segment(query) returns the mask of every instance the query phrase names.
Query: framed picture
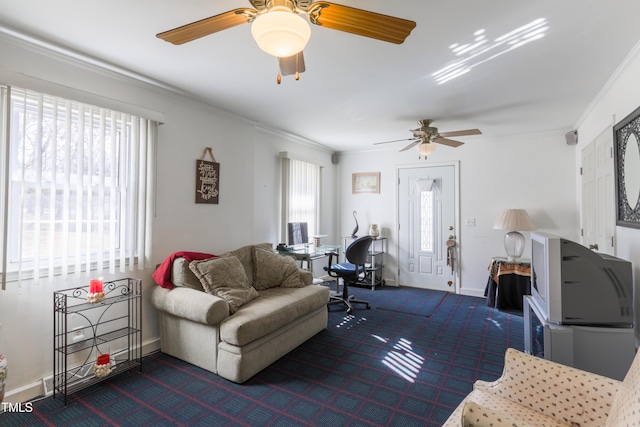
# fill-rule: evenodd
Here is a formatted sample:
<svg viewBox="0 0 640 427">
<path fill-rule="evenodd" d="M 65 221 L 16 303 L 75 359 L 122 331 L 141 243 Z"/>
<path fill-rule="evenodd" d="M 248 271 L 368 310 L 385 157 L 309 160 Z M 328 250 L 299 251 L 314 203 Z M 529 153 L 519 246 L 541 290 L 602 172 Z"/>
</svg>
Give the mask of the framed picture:
<svg viewBox="0 0 640 427">
<path fill-rule="evenodd" d="M 627 227 L 640 228 L 640 107 L 614 126 L 613 130 L 614 142 L 614 150 L 616 195 L 617 225 Z"/>
<path fill-rule="evenodd" d="M 369 172 L 367 173 L 352 173 L 352 194 L 380 194 L 380 172 Z"/>
<path fill-rule="evenodd" d="M 211 147 L 206 147 L 200 159 L 196 160 L 196 171 L 195 178 L 196 182 L 195 189 L 195 203 L 215 204 L 219 204 L 220 165 L 216 160 L 213 154 Z M 209 153 L 211 158 L 213 161 L 204 160 L 207 153 Z"/>
</svg>

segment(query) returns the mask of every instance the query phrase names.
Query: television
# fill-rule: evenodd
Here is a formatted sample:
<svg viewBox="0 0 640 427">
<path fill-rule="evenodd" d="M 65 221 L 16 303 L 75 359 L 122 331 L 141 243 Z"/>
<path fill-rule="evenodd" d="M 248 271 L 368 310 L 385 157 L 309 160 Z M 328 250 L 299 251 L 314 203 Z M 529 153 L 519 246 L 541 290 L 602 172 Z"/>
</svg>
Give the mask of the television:
<svg viewBox="0 0 640 427">
<path fill-rule="evenodd" d="M 634 324 L 632 266 L 630 262 L 605 254 L 595 252 L 579 244 L 555 235 L 541 232 L 531 232 L 531 295 L 542 312 L 545 321 L 565 325 L 580 325 L 626 327 L 630 327 Z"/>
</svg>

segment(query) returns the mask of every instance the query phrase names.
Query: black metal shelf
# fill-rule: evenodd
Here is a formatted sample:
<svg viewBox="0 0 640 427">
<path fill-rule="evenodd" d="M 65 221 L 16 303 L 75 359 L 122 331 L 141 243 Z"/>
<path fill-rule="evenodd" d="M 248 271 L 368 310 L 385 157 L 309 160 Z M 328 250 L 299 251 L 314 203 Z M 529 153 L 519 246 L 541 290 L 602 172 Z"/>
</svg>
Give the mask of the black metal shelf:
<svg viewBox="0 0 640 427">
<path fill-rule="evenodd" d="M 65 384 L 66 386 L 66 395 L 70 395 L 87 387 L 98 383 L 108 378 L 141 366 L 139 362 L 126 360 L 115 365 L 110 374 L 106 377 L 97 377 L 93 374 L 89 374 L 84 377 L 80 377 L 72 371 L 68 371 L 64 374 L 59 374 L 55 386 L 57 392 L 61 394 L 65 394 Z M 83 372 L 82 368 L 93 370 L 93 362 L 80 367 L 76 368 L 77 372 Z"/>
<path fill-rule="evenodd" d="M 89 292 L 88 287 L 78 287 L 54 292 L 54 341 L 53 345 L 54 355 L 53 398 L 62 393 L 66 407 L 68 396 L 84 388 L 134 368 L 142 369 L 142 285 L 141 280 L 128 278 L 103 283 L 105 298 L 99 302 L 89 303 L 87 299 Z M 98 355 L 103 354 L 104 345 L 108 345 L 110 356 L 109 362 L 111 371 L 106 377 L 95 377 L 94 368 Z M 89 333 L 89 337 L 74 342 L 73 335 L 80 330 L 82 334 Z M 70 327 L 71 316 L 83 325 L 74 328 Z M 112 354 L 118 354 L 115 359 Z"/>
<path fill-rule="evenodd" d="M 99 335 L 93 338 L 78 341 L 63 347 L 56 348 L 56 350 L 68 355 L 74 353 L 79 352 L 104 343 L 136 333 L 141 332 L 140 330 L 135 328 L 126 327 L 114 331 Z"/>
</svg>

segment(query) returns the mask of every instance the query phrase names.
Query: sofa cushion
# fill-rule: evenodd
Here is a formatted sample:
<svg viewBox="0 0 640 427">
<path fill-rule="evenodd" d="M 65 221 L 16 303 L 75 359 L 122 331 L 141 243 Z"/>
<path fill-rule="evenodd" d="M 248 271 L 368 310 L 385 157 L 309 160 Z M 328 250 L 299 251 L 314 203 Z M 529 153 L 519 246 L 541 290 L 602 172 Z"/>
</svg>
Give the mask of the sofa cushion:
<svg viewBox="0 0 640 427">
<path fill-rule="evenodd" d="M 244 246 L 235 250 L 223 254 L 220 256 L 233 256 L 237 257 L 240 261 L 245 271 L 245 274 L 248 280 L 249 284 L 253 284 L 253 248 L 257 248 L 267 250 L 273 250 L 273 245 L 270 243 L 260 243 L 262 244 L 248 245 Z"/>
<path fill-rule="evenodd" d="M 294 258 L 289 256 L 285 256 L 269 251 L 257 248 L 253 248 L 253 265 L 254 269 L 253 280 L 253 287 L 258 291 L 279 286 L 293 288 L 305 286 L 301 279 L 297 264 Z"/>
<path fill-rule="evenodd" d="M 182 257 L 177 257 L 172 264 L 172 269 L 171 282 L 177 287 L 185 287 L 205 292 L 200 281 L 190 269 L 189 266 L 190 261 Z"/>
<path fill-rule="evenodd" d="M 572 424 L 561 422 L 551 417 L 516 403 L 492 393 L 482 390 L 474 390 L 467 396 L 465 405 L 469 402 L 473 402 L 494 414 L 502 414 L 504 417 L 517 419 L 520 424 L 516 425 L 529 426 L 562 427 L 568 427 Z M 464 408 L 463 410 L 463 418 L 464 416 Z"/>
<path fill-rule="evenodd" d="M 320 307 L 326 305 L 329 299 L 329 288 L 321 285 L 309 285 L 301 288 L 290 288 L 276 287 L 260 291 L 260 297 L 246 304 L 232 316 L 222 321 L 220 325 L 220 336 L 222 341 L 232 345 L 243 346 L 276 330 Z"/>
<path fill-rule="evenodd" d="M 223 299 L 229 304 L 229 313 L 233 315 L 242 305 L 260 296 L 257 292 L 250 284 L 247 278 L 240 260 L 236 257 L 232 256 L 226 256 L 217 258 L 190 262 L 189 267 L 199 279 L 206 292 Z"/>
<path fill-rule="evenodd" d="M 477 404 L 471 401 L 464 403 L 461 424 L 461 426 L 466 427 L 539 427 L 539 425 L 533 425 L 522 422 L 517 418 L 517 414 L 512 414 L 515 418 L 508 415 L 493 411 L 490 409 Z"/>
</svg>

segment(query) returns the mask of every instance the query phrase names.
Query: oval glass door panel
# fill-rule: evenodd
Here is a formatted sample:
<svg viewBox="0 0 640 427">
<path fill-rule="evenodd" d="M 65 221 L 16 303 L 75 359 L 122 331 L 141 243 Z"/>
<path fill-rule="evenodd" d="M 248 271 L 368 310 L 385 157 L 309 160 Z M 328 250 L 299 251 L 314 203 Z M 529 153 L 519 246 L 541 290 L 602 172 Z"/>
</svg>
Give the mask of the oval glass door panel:
<svg viewBox="0 0 640 427">
<path fill-rule="evenodd" d="M 640 148 L 635 134 L 631 133 L 627 140 L 624 158 L 624 176 L 625 174 L 624 185 L 628 204 L 634 211 L 637 206 L 640 195 Z"/>
</svg>

